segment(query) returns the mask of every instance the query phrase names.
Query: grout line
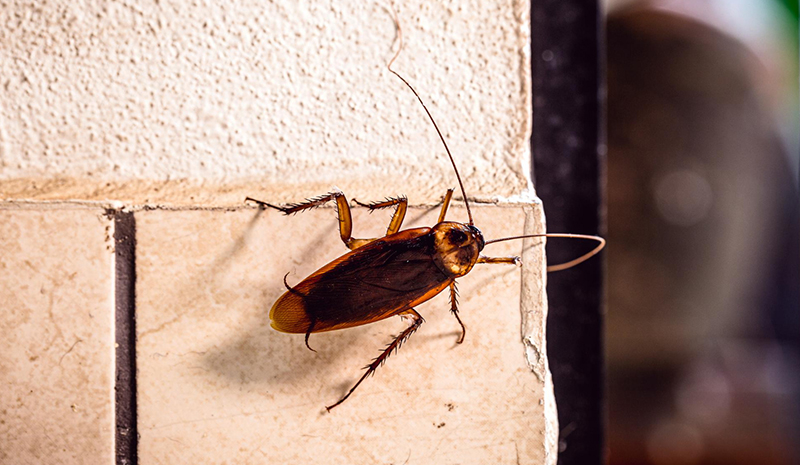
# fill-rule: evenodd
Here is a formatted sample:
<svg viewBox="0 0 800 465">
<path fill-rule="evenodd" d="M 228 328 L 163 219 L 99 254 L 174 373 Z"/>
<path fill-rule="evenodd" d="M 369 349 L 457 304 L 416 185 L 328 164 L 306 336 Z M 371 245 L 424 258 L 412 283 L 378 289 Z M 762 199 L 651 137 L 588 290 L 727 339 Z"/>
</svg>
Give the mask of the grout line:
<svg viewBox="0 0 800 465">
<path fill-rule="evenodd" d="M 135 465 L 138 461 L 138 444 L 136 390 L 135 284 L 136 280 L 135 258 L 136 236 L 135 218 L 133 212 L 109 210 L 108 214 L 114 218 L 115 263 L 115 350 L 116 357 L 115 396 L 115 417 L 116 421 L 115 452 L 117 465 Z"/>
<path fill-rule="evenodd" d="M 104 208 L 111 212 L 112 217 L 122 213 L 129 213 L 141 211 L 215 211 L 230 212 L 254 210 L 261 208 L 256 205 L 223 205 L 215 206 L 164 204 L 124 204 L 119 202 L 86 201 L 64 200 L 0 200 L 0 210 L 57 209 L 89 209 Z M 470 206 L 485 207 L 514 208 L 540 204 L 540 200 L 532 197 L 527 200 L 521 197 L 517 198 L 502 199 L 491 202 L 478 199 L 470 199 Z M 440 206 L 440 203 L 423 203 L 408 205 L 408 209 L 422 209 Z M 319 207 L 334 209 L 333 205 Z M 351 204 L 352 209 L 362 208 Z M 454 198 L 453 201 L 461 201 Z"/>
</svg>

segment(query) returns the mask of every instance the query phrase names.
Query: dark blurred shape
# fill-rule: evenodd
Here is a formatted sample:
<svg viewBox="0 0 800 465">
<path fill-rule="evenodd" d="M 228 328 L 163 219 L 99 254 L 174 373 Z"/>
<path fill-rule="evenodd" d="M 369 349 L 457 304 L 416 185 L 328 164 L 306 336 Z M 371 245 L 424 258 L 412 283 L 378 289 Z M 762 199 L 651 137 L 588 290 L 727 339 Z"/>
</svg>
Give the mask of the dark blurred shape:
<svg viewBox="0 0 800 465">
<path fill-rule="evenodd" d="M 601 159 L 597 148 L 601 144 L 600 53 L 601 30 L 599 3 L 585 0 L 536 0 L 531 3 L 531 54 L 533 102 L 533 120 L 531 142 L 533 157 L 533 176 L 537 193 L 545 207 L 548 232 L 565 231 L 588 234 L 599 233 L 601 211 Z M 559 433 L 557 458 L 559 465 L 601 465 L 605 458 L 602 299 L 603 284 L 602 261 L 595 258 L 569 270 L 548 275 L 547 290 L 549 305 L 547 324 L 547 351 L 558 411 Z M 588 251 L 586 241 L 549 240 L 546 251 L 549 264 L 561 263 Z"/>
<path fill-rule="evenodd" d="M 608 78 L 608 298 L 607 332 L 610 464 L 684 465 L 689 464 L 800 464 L 798 447 L 800 410 L 800 227 L 797 189 L 771 111 L 764 105 L 760 64 L 742 44 L 701 23 L 669 13 L 641 8 L 612 13 L 607 22 Z"/>
</svg>

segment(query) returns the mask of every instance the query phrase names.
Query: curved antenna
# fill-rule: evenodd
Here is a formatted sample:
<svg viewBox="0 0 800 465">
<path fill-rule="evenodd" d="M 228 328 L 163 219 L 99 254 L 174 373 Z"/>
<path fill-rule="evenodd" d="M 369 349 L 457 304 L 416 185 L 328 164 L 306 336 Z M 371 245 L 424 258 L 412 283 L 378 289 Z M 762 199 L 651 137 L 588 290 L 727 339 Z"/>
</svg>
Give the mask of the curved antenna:
<svg viewBox="0 0 800 465">
<path fill-rule="evenodd" d="M 433 125 L 444 147 L 454 169 L 465 204 L 468 213 L 469 221 L 469 225 L 474 225 L 469 204 L 462 181 L 455 162 L 446 142 L 444 137 L 430 112 L 417 92 L 405 78 L 391 68 L 392 65 L 402 51 L 404 45 L 402 32 L 394 5 L 390 2 L 390 10 L 396 27 L 398 48 L 394 55 L 386 65 L 388 70 L 397 77 L 413 92 L 425 111 Z"/>
<path fill-rule="evenodd" d="M 561 264 L 547 266 L 547 272 L 554 272 L 564 270 L 575 266 L 587 260 L 601 251 L 606 246 L 606 240 L 600 236 L 564 233 L 547 233 L 543 234 L 523 235 L 497 239 L 486 241 L 485 245 L 500 242 L 519 239 L 541 237 L 566 238 L 592 240 L 597 241 L 598 245 L 591 251 L 577 258 Z"/>
</svg>

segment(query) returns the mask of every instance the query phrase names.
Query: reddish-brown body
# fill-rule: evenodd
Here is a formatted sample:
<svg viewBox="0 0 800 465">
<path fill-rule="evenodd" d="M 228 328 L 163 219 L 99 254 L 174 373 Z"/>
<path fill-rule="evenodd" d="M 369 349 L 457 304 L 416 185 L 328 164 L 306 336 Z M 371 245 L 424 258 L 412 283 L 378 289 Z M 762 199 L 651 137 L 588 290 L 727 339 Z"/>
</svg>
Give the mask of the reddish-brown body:
<svg viewBox="0 0 800 465">
<path fill-rule="evenodd" d="M 290 333 L 310 333 L 347 328 L 370 323 L 411 310 L 415 306 L 430 299 L 451 285 L 455 279 L 469 271 L 476 262 L 483 241 L 467 226 L 460 223 L 443 222 L 431 228 L 409 229 L 368 242 L 326 265 L 283 294 L 275 303 L 270 312 L 273 329 Z"/>
<path fill-rule="evenodd" d="M 352 327 L 370 323 L 401 313 L 439 293 L 454 280 L 435 265 L 432 255 L 433 251 L 430 228 L 420 228 L 400 232 L 372 242 L 350 252 L 319 269 L 280 297 L 269 312 L 273 328 L 282 332 L 299 333 L 327 331 Z"/>
</svg>

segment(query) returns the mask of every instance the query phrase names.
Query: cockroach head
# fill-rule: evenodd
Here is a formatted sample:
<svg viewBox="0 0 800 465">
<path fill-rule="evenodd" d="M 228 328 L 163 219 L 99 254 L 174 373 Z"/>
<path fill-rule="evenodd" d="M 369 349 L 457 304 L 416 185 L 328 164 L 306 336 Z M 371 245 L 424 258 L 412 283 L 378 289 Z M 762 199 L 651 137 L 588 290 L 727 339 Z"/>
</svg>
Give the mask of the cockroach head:
<svg viewBox="0 0 800 465">
<path fill-rule="evenodd" d="M 458 278 L 468 273 L 477 261 L 480 252 L 485 244 L 482 234 L 475 226 L 454 222 L 442 222 L 433 227 L 435 254 L 435 259 L 440 268 L 447 274 Z"/>
</svg>

